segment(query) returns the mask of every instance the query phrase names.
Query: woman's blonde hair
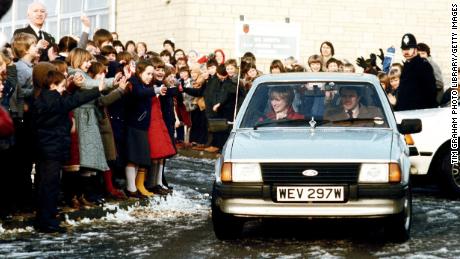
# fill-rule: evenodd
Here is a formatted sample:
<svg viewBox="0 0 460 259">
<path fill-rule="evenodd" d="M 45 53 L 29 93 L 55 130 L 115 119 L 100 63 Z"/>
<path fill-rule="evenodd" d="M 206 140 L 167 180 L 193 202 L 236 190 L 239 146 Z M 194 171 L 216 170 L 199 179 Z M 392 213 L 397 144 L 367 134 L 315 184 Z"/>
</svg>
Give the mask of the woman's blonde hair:
<svg viewBox="0 0 460 259">
<path fill-rule="evenodd" d="M 277 86 L 270 89 L 269 94 L 270 98 L 272 98 L 274 96 L 278 96 L 285 100 L 289 106 L 292 105 L 294 98 L 294 92 L 292 88 L 288 86 Z"/>
<path fill-rule="evenodd" d="M 66 61 L 74 68 L 80 68 L 83 63 L 87 61 L 89 61 L 93 59 L 93 56 L 87 50 L 80 48 L 74 48 L 69 54 Z"/>
</svg>

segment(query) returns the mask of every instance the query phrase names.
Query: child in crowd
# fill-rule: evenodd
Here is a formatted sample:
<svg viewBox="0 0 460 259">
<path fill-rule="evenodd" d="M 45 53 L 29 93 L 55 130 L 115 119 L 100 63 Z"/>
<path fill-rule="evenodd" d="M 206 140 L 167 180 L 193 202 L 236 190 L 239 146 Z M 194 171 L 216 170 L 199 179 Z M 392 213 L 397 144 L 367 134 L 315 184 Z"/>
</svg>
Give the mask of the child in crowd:
<svg viewBox="0 0 460 259">
<path fill-rule="evenodd" d="M 69 159 L 65 161 L 62 167 L 61 186 L 64 196 L 64 202 L 74 209 L 86 208 L 92 204 L 86 201 L 82 193 L 83 188 L 81 178 L 79 174 L 80 166 L 78 135 L 76 129 L 75 119 L 73 111 L 69 111 L 69 119 L 71 120 L 70 141 L 70 148 Z M 61 60 L 55 60 L 50 62 L 52 64 L 56 67 L 57 71 L 65 75 L 68 83 L 66 89 L 66 93 L 73 95 L 77 88 L 73 82 L 73 76 L 68 78 L 68 73 L 67 71 L 68 67 L 67 63 Z"/>
<path fill-rule="evenodd" d="M 107 45 L 103 47 L 102 46 L 100 54 L 108 59 L 108 61 L 116 61 L 117 52 L 115 48 L 114 47 L 110 45 Z"/>
<path fill-rule="evenodd" d="M 333 58 L 330 58 L 326 63 L 326 67 L 328 72 L 339 72 L 340 63 L 337 59 Z"/>
<path fill-rule="evenodd" d="M 237 61 L 234 59 L 229 59 L 224 63 L 228 76 L 231 80 L 237 81 L 238 73 L 238 68 Z"/>
<path fill-rule="evenodd" d="M 98 119 L 101 115 L 96 102 L 89 102 L 74 110 L 74 115 L 77 128 L 79 143 L 80 165 L 82 169 L 81 174 L 84 178 L 86 193 L 86 197 L 91 201 L 102 202 L 102 197 L 97 194 L 98 189 L 94 186 L 98 182 L 96 177 L 91 177 L 97 175 L 96 172 L 107 172 L 109 169 L 105 155 Z M 74 48 L 69 55 L 69 59 L 71 66 L 69 69 L 69 75 L 76 75 L 84 77 L 84 83 L 81 85 L 82 89 L 90 89 L 104 83 L 108 88 L 112 88 L 127 79 L 122 77 L 121 73 L 114 78 L 105 79 L 92 79 L 88 73 L 91 64 L 92 56 L 88 51 L 78 48 Z"/>
<path fill-rule="evenodd" d="M 379 77 L 380 84 L 383 90 L 386 92 L 390 89 L 390 83 L 389 78 L 387 74 L 383 72 L 379 72 L 377 75 L 378 79 Z"/>
<path fill-rule="evenodd" d="M 187 55 L 187 63 L 190 68 L 198 64 L 197 62 L 199 55 L 199 53 L 195 50 L 190 50 Z"/>
<path fill-rule="evenodd" d="M 293 71 L 294 69 L 294 65 L 297 64 L 297 60 L 292 56 L 289 57 L 284 60 L 285 62 L 284 61 L 284 66 L 287 72 L 295 72 Z"/>
<path fill-rule="evenodd" d="M 218 90 L 219 94 L 217 101 L 212 107 L 213 111 L 218 113 L 220 118 L 223 118 L 230 122 L 234 120 L 235 109 L 239 107 L 244 96 L 242 91 L 238 91 L 238 103 L 236 102 L 237 90 L 237 86 L 228 76 L 225 65 L 222 64 L 217 67 L 217 74 L 219 86 Z M 228 130 L 222 132 L 218 132 L 213 136 L 217 137 L 215 142 L 217 148 L 221 149 L 225 143 L 230 133 L 230 129 L 226 129 Z"/>
<path fill-rule="evenodd" d="M 94 56 L 99 54 L 97 47 L 94 41 L 88 41 L 86 46 L 85 48 L 90 54 Z"/>
<path fill-rule="evenodd" d="M 126 87 L 126 80 L 123 80 L 116 89 L 98 99 L 97 105 L 99 109 L 98 124 L 100 131 L 105 154 L 108 164 L 113 164 L 117 158 L 117 152 L 112 128 L 106 107 L 121 99 L 127 92 Z M 112 179 L 112 170 L 108 169 L 103 174 L 105 190 L 109 197 L 119 199 L 125 198 L 124 194 L 113 186 Z M 108 68 L 99 62 L 92 62 L 90 67 L 88 70 L 88 75 L 92 78 L 98 80 L 104 80 Z"/>
<path fill-rule="evenodd" d="M 154 86 L 166 86 L 166 94 L 159 96 L 162 114 L 165 125 L 168 130 L 169 136 L 172 144 L 176 142 L 175 133 L 175 126 L 177 121 L 175 114 L 175 98 L 178 94 L 178 83 L 175 76 L 175 69 L 166 66 L 159 57 L 155 57 L 150 60 L 154 68 Z M 151 167 L 157 170 L 149 175 L 149 179 L 154 179 L 154 174 L 157 178 L 155 179 L 161 179 L 161 182 L 152 182 L 156 184 L 152 189 L 148 189 L 155 193 L 162 194 L 166 194 L 172 192 L 172 186 L 169 186 L 164 175 L 164 170 L 165 160 L 162 160 L 162 163 L 158 163 L 158 167 L 155 164 Z"/>
<path fill-rule="evenodd" d="M 187 61 L 185 57 L 181 57 L 177 59 L 175 59 L 176 64 L 175 62 L 175 71 L 179 71 L 180 69 L 186 67 L 184 68 L 188 68 L 187 63 Z M 179 76 L 177 73 L 176 78 L 179 78 Z"/>
<path fill-rule="evenodd" d="M 151 87 L 150 85 L 154 77 L 154 67 L 149 61 L 140 61 L 136 67 L 136 74 L 128 80 L 131 85 L 132 91 L 129 104 L 126 108 L 127 116 L 126 115 L 127 133 L 127 152 L 126 181 L 127 181 L 126 192 L 127 196 L 132 197 L 148 197 L 154 195 L 144 188 L 145 173 L 145 169 L 151 167 L 151 159 L 149 142 L 148 137 L 148 130 L 150 125 L 151 119 L 152 97 L 158 94 L 164 95 L 167 89 L 163 86 L 159 87 Z"/>
<path fill-rule="evenodd" d="M 224 64 L 226 59 L 225 58 L 225 54 L 223 50 L 221 49 L 216 49 L 214 52 L 215 60 L 216 60 L 218 64 Z"/>
<path fill-rule="evenodd" d="M 33 86 L 32 83 L 32 68 L 37 58 L 39 58 L 39 50 L 37 46 L 36 39 L 33 35 L 25 33 L 20 33 L 15 36 L 13 40 L 12 47 L 14 55 L 19 60 L 15 63 L 18 77 L 18 91 L 17 100 L 18 116 L 22 117 L 22 114 L 27 107 L 27 99 L 32 97 Z"/>
<path fill-rule="evenodd" d="M 214 105 L 219 102 L 221 91 L 220 83 L 217 77 L 216 72 L 218 64 L 215 59 L 209 59 L 206 64 L 207 68 L 207 78 L 205 77 L 203 78 L 207 81 L 199 88 L 183 88 L 183 91 L 190 95 L 197 97 L 204 97 L 205 104 L 206 118 L 208 121 L 220 117 L 219 113 L 213 110 Z M 220 151 L 218 145 L 220 145 L 219 140 L 219 132 L 209 132 L 210 146 L 203 150 L 210 152 L 215 152 Z M 225 71 L 225 66 L 223 65 L 224 69 Z"/>
<path fill-rule="evenodd" d="M 279 60 L 274 60 L 271 62 L 270 69 L 270 73 L 274 74 L 278 73 L 282 73 L 286 72 L 283 63 Z"/>
<path fill-rule="evenodd" d="M 172 40 L 168 39 L 163 42 L 163 46 L 164 50 L 166 50 L 172 55 L 170 56 L 174 56 L 175 48 L 175 44 Z"/>
<path fill-rule="evenodd" d="M 190 140 L 193 146 L 192 149 L 199 150 L 203 150 L 207 142 L 207 122 L 205 110 L 206 106 L 205 105 L 204 97 L 193 97 L 192 103 L 198 107 L 191 112 L 191 119 L 192 125 L 190 133 Z M 198 65 L 194 65 L 191 70 L 191 74 L 192 86 L 195 89 L 200 89 L 205 82 L 205 78 L 199 66 Z"/>
<path fill-rule="evenodd" d="M 310 56 L 308 59 L 308 65 L 310 69 L 311 72 L 322 72 L 321 56 L 315 54 L 315 55 Z"/>
<path fill-rule="evenodd" d="M 152 97 L 151 118 L 148 134 L 150 149 L 150 155 L 152 164 L 149 172 L 147 176 L 146 186 L 148 190 L 156 194 L 165 195 L 172 192 L 172 188 L 168 186 L 164 174 L 165 159 L 170 157 L 176 154 L 176 150 L 174 144 L 174 138 L 170 136 L 169 132 L 164 120 L 160 101 L 157 95 Z M 176 81 L 173 71 L 167 67 L 162 68 L 163 64 L 156 59 L 155 60 L 156 73 L 154 71 L 155 86 L 165 87 L 171 92 L 169 89 L 176 89 L 175 85 Z M 168 90 L 164 97 L 167 98 Z"/>
<path fill-rule="evenodd" d="M 32 107 L 32 115 L 35 132 L 37 138 L 35 144 L 37 159 L 36 168 L 39 181 L 37 186 L 38 206 L 36 218 L 36 226 L 40 232 L 64 232 L 65 230 L 59 226 L 59 222 L 56 216 L 58 212 L 57 208 L 58 202 L 60 175 L 62 163 L 68 158 L 70 147 L 70 133 L 71 123 L 68 115 L 71 110 L 100 96 L 100 92 L 106 87 L 102 84 L 97 88 L 90 89 L 86 91 L 77 92 L 72 95 L 63 95 L 66 88 L 66 82 L 65 75 L 56 71 L 50 70 L 47 75 L 45 82 L 42 86 L 34 85 L 34 99 Z"/>
<path fill-rule="evenodd" d="M 172 67 L 173 67 L 171 63 L 172 57 L 171 53 L 167 50 L 162 50 L 164 51 L 160 52 L 160 57 L 165 64 L 166 65 Z"/>
<path fill-rule="evenodd" d="M 29 110 L 30 105 L 33 100 L 33 81 L 32 77 L 33 66 L 40 56 L 35 36 L 27 33 L 19 33 L 14 36 L 12 44 L 12 48 L 14 55 L 19 60 L 15 62 L 17 73 L 17 82 L 16 89 L 10 102 L 11 115 L 14 122 L 16 131 L 15 136 L 15 141 L 14 156 L 22 159 L 21 162 L 16 165 L 13 172 L 9 172 L 14 176 L 10 184 L 14 185 L 17 193 L 13 193 L 13 197 L 16 201 L 16 206 L 23 207 L 29 207 L 31 204 L 32 186 L 31 175 L 33 164 L 33 158 L 34 154 L 30 148 L 30 144 L 33 140 L 32 133 L 33 128 L 31 124 L 31 120 Z"/>
<path fill-rule="evenodd" d="M 116 147 L 116 161 L 109 161 L 109 166 L 113 174 L 115 179 L 124 180 L 125 178 L 126 156 L 126 135 L 125 124 L 126 118 L 125 109 L 129 95 L 127 94 L 120 99 L 114 102 L 107 107 Z M 117 61 L 116 65 L 117 69 L 108 73 L 105 77 L 113 77 L 116 73 L 120 72 L 128 79 L 135 74 L 136 65 L 132 55 L 128 51 L 124 51 L 117 54 Z"/>
<path fill-rule="evenodd" d="M 64 61 L 67 58 L 70 51 L 78 46 L 78 42 L 72 37 L 68 36 L 65 36 L 60 39 L 58 46 L 59 51 L 58 56 L 56 59 Z"/>
<path fill-rule="evenodd" d="M 136 51 L 136 45 L 134 41 L 130 40 L 128 40 L 125 45 L 125 50 L 131 54 L 132 55 L 137 57 L 137 55 L 135 51 Z"/>
<path fill-rule="evenodd" d="M 178 69 L 177 62 L 181 59 L 186 62 L 180 65 L 182 66 L 186 66 L 187 65 L 186 56 L 185 52 L 181 49 L 176 49 L 174 52 L 173 57 L 173 61 L 172 61 L 176 67 L 176 71 Z"/>
<path fill-rule="evenodd" d="M 186 94 L 176 95 L 175 109 L 176 115 L 178 120 L 176 120 L 176 129 L 177 141 L 185 146 L 191 146 L 189 139 L 190 135 L 190 130 L 192 123 L 190 117 L 190 113 L 198 107 L 193 103 L 193 97 Z M 192 86 L 189 69 L 186 65 L 178 69 L 179 80 L 181 87 L 186 88 L 191 88 Z"/>
<path fill-rule="evenodd" d="M 390 103 L 393 107 L 396 105 L 398 96 L 397 93 L 398 93 L 398 89 L 400 82 L 400 78 L 401 74 L 399 70 L 397 69 L 391 69 L 389 75 L 389 83 L 391 87 L 390 86 L 388 92 L 387 90 L 387 95 Z"/>
<path fill-rule="evenodd" d="M 117 54 L 121 52 L 125 51 L 125 49 L 121 41 L 118 40 L 114 40 L 113 42 L 113 46 L 115 49 L 117 53 Z"/>
<path fill-rule="evenodd" d="M 333 57 L 335 53 L 334 48 L 332 43 L 328 41 L 324 41 L 320 46 L 320 51 L 322 67 L 322 71 L 328 71 L 328 69 L 327 62 Z"/>
<path fill-rule="evenodd" d="M 253 81 L 259 76 L 260 76 L 257 69 L 256 65 L 253 63 L 246 63 L 245 67 L 244 68 L 243 83 L 245 91 L 248 92 L 252 86 Z"/>
<path fill-rule="evenodd" d="M 355 73 L 355 68 L 353 64 L 349 63 L 345 63 L 343 66 L 343 72 L 348 73 Z"/>
<path fill-rule="evenodd" d="M 136 52 L 138 57 L 140 58 L 144 58 L 144 57 L 147 52 L 147 44 L 144 42 L 137 42 L 136 47 Z"/>
</svg>

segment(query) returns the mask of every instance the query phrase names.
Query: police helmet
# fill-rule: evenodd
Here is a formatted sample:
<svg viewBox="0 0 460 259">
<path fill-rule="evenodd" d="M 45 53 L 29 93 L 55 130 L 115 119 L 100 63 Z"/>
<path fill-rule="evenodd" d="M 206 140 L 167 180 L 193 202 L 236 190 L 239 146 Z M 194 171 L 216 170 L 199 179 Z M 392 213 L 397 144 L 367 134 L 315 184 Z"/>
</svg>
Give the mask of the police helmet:
<svg viewBox="0 0 460 259">
<path fill-rule="evenodd" d="M 403 35 L 401 43 L 401 49 L 404 49 L 417 48 L 417 43 L 414 35 L 410 33 L 407 33 Z"/>
</svg>

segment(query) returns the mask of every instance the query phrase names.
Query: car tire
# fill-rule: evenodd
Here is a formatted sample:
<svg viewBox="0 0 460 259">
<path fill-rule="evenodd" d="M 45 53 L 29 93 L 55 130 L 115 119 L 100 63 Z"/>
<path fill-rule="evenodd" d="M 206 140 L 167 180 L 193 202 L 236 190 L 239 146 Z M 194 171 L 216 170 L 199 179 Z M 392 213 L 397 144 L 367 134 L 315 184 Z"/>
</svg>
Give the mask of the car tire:
<svg viewBox="0 0 460 259">
<path fill-rule="evenodd" d="M 385 230 L 388 239 L 393 242 L 402 243 L 406 241 L 410 238 L 410 231 L 412 223 L 412 194 L 411 189 L 409 186 L 404 202 L 404 206 L 403 210 L 399 213 L 388 218 L 386 223 Z"/>
<path fill-rule="evenodd" d="M 451 158 L 450 149 L 446 148 L 440 156 L 438 164 L 439 175 L 440 185 L 441 189 L 448 195 L 454 197 L 460 197 L 460 180 L 459 163 L 451 164 Z"/>
<path fill-rule="evenodd" d="M 216 203 L 217 196 L 215 191 L 213 191 L 211 204 L 212 214 L 212 220 L 214 232 L 216 236 L 219 240 L 232 240 L 237 239 L 241 235 L 244 223 L 244 221 L 232 215 L 222 212 Z"/>
</svg>

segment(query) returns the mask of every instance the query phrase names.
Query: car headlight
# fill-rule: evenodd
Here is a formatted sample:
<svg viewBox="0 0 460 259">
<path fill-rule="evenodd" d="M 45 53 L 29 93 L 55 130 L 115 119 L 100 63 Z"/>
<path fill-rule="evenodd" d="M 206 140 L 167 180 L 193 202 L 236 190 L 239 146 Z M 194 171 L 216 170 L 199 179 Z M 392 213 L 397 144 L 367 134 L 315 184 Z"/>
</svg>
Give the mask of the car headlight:
<svg viewBox="0 0 460 259">
<path fill-rule="evenodd" d="M 390 164 L 385 163 L 386 164 L 362 164 L 359 174 L 359 183 L 398 183 L 401 181 L 401 171 L 398 163 L 388 163 Z"/>
<path fill-rule="evenodd" d="M 259 163 L 232 163 L 226 162 L 222 164 L 221 177 L 222 182 L 262 182 L 262 175 Z"/>
<path fill-rule="evenodd" d="M 389 169 L 388 164 L 361 164 L 361 169 L 359 173 L 359 182 L 366 183 L 388 183 L 389 179 Z"/>
</svg>

